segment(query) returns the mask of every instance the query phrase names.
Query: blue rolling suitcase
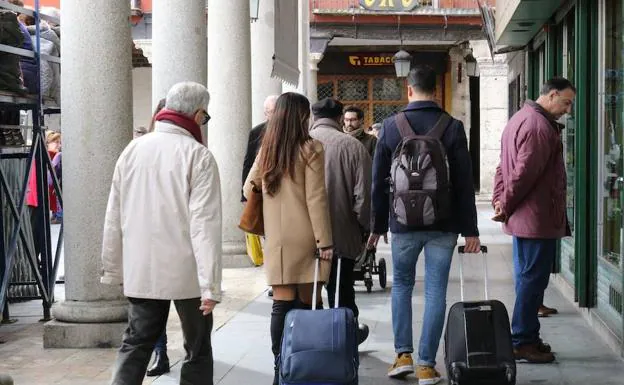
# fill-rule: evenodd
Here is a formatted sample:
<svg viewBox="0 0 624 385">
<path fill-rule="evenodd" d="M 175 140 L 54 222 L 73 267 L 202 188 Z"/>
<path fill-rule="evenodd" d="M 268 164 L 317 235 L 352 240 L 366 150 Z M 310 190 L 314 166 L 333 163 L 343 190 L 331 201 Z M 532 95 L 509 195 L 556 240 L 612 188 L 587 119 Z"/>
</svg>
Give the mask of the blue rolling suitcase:
<svg viewBox="0 0 624 385">
<path fill-rule="evenodd" d="M 279 362 L 281 385 L 357 385 L 359 364 L 357 334 L 357 325 L 352 310 L 345 308 L 338 308 L 338 290 L 336 290 L 336 309 L 316 310 L 319 262 L 317 258 L 314 280 L 313 310 L 291 310 L 286 317 Z M 337 262 L 337 287 L 339 287 L 341 260 Z"/>
</svg>

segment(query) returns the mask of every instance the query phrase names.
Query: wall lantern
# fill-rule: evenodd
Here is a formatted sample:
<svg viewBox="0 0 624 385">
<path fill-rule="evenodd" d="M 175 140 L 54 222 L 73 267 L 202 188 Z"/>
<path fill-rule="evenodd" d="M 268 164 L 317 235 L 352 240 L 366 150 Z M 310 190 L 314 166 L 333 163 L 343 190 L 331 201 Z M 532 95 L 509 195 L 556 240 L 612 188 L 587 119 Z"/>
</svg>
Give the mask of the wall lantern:
<svg viewBox="0 0 624 385">
<path fill-rule="evenodd" d="M 401 78 L 403 77 L 407 77 L 411 68 L 411 62 L 412 56 L 407 52 L 403 50 L 399 50 L 393 57 L 397 77 Z"/>
<path fill-rule="evenodd" d="M 473 55 L 471 51 L 468 55 L 464 57 L 464 58 L 466 65 L 466 72 L 467 76 L 474 77 L 478 76 L 477 65 L 477 61 Z"/>
</svg>

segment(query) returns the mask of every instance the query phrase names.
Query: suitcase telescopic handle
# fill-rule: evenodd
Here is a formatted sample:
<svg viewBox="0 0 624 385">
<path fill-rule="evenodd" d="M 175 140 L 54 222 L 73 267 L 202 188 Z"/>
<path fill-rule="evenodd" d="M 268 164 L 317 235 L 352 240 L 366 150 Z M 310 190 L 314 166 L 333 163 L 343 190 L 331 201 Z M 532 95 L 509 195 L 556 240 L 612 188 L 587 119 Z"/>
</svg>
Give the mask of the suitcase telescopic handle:
<svg viewBox="0 0 624 385">
<path fill-rule="evenodd" d="M 485 300 L 489 299 L 488 277 L 487 260 L 487 253 L 488 251 L 487 246 L 482 245 L 480 250 L 483 257 L 483 266 L 484 284 Z M 464 293 L 465 289 L 463 269 L 463 254 L 465 254 L 465 246 L 458 246 L 459 260 L 460 285 L 461 301 L 464 302 Z"/>
<path fill-rule="evenodd" d="M 315 263 L 314 282 L 313 287 L 312 310 L 316 310 L 317 304 L 317 296 L 318 280 L 320 261 L 320 257 L 318 252 L 315 257 L 316 260 Z M 338 258 L 337 265 L 336 279 L 335 302 L 335 308 L 339 307 L 340 278 L 341 266 L 341 258 L 335 255 L 334 254 L 334 258 Z"/>
</svg>

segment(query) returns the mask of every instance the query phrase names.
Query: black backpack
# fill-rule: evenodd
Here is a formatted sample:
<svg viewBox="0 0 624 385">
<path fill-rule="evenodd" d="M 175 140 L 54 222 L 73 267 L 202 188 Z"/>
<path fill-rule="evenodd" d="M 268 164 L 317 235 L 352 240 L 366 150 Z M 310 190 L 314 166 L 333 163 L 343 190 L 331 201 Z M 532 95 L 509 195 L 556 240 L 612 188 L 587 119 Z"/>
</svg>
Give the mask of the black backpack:
<svg viewBox="0 0 624 385">
<path fill-rule="evenodd" d="M 424 227 L 431 226 L 451 216 L 451 187 L 447 154 L 441 139 L 446 129 L 453 120 L 447 113 L 443 112 L 435 125 L 426 135 L 416 135 L 409 123 L 404 112 L 400 112 L 394 117 L 402 140 L 394 152 L 392 161 L 390 181 L 391 189 L 391 210 L 396 221 L 402 225 L 412 227 Z"/>
</svg>

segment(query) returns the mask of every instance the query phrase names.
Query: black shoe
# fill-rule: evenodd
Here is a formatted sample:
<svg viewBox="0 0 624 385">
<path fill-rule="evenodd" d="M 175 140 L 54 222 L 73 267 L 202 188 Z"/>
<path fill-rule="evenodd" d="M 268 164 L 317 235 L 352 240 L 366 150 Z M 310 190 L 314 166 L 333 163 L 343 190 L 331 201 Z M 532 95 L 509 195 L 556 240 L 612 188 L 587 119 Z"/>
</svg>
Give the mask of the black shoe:
<svg viewBox="0 0 624 385">
<path fill-rule="evenodd" d="M 156 356 L 153 364 L 146 373 L 146 376 L 151 377 L 159 376 L 164 374 L 170 372 L 170 365 L 168 357 L 166 352 L 156 352 Z"/>
<path fill-rule="evenodd" d="M 273 297 L 273 290 L 274 289 L 270 288 L 267 293 L 267 294 L 269 297 Z"/>
<path fill-rule="evenodd" d="M 362 344 L 368 337 L 369 335 L 369 327 L 365 324 L 361 324 L 361 322 L 358 326 L 358 334 L 357 332 L 358 340 L 358 345 Z"/>
</svg>

